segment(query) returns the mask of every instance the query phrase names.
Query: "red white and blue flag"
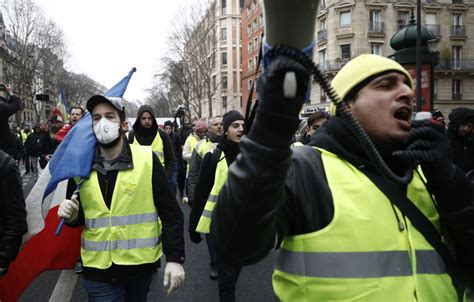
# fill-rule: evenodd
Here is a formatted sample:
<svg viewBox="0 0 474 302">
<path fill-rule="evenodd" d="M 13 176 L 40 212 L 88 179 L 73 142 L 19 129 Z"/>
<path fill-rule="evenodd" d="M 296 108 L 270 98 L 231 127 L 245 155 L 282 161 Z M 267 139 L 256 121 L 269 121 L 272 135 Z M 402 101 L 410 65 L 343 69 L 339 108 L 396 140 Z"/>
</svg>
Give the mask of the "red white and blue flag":
<svg viewBox="0 0 474 302">
<path fill-rule="evenodd" d="M 0 302 L 17 301 L 23 292 L 36 277 L 41 273 L 48 270 L 65 269 L 73 268 L 80 253 L 80 236 L 83 228 L 73 228 L 65 227 L 59 236 L 55 237 L 55 232 L 60 221 L 57 215 L 58 206 L 66 197 L 67 182 L 72 177 L 85 178 L 89 176 L 96 146 L 96 140 L 91 125 L 92 121 L 91 116 L 88 112 L 69 132 L 59 146 L 30 193 L 26 199 L 26 204 L 28 228 L 28 233 L 24 236 L 22 248 L 15 261 L 11 263 L 8 273 L 0 281 Z M 137 70 L 133 68 L 127 75 L 107 92 L 105 96 L 122 98 L 132 75 Z"/>
</svg>

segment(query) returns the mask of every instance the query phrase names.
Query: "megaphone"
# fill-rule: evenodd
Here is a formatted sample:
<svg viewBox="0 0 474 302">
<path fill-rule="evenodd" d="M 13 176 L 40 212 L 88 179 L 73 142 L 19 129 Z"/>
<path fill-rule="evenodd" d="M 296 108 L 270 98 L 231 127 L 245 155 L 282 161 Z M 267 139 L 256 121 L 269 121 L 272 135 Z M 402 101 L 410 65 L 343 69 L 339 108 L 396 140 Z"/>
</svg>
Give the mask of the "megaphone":
<svg viewBox="0 0 474 302">
<path fill-rule="evenodd" d="M 313 44 L 315 31 L 315 27 L 317 8 L 319 4 L 319 0 L 263 0 L 265 26 L 264 31 L 265 42 L 268 46 L 281 45 L 287 45 L 302 50 Z"/>
<path fill-rule="evenodd" d="M 312 60 L 314 47 L 314 41 L 316 14 L 319 1 L 315 0 L 263 0 L 265 26 L 264 29 L 263 55 L 263 67 L 264 69 L 273 61 L 266 55 L 273 46 L 282 45 L 288 46 L 300 50 L 307 55 L 310 60 Z M 290 98 L 296 96 L 296 78 L 294 73 L 290 72 L 285 75 L 284 88 L 285 97 Z M 305 94 L 305 101 L 309 101 L 311 82 L 311 78 L 308 84 L 308 88 Z"/>
</svg>

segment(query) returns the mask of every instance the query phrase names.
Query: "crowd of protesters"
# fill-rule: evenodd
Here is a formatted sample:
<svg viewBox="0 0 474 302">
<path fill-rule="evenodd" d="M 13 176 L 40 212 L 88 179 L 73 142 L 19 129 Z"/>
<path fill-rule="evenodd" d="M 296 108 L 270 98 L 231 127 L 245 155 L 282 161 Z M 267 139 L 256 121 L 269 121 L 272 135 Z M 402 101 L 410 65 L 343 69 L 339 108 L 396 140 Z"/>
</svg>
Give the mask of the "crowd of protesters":
<svg viewBox="0 0 474 302">
<path fill-rule="evenodd" d="M 268 83 L 259 87 L 263 100 L 251 133 L 244 139 L 245 120 L 241 113 L 233 110 L 209 118 L 192 120 L 188 114 L 181 114 L 159 126 L 154 109 L 148 105 L 140 106 L 133 126 L 126 123 L 122 106 L 103 96 L 93 96 L 88 103 L 88 109 L 94 116 L 92 125 L 98 142 L 92 175 L 96 175 L 97 185 L 92 180 L 85 187 L 91 190 L 80 199 L 72 194 L 76 185 L 71 185 L 68 198 L 60 206 L 59 214 L 71 228 L 86 225 L 83 235 L 93 243 L 96 235 L 89 224 L 99 218 L 94 216 L 94 194 L 102 192 L 105 202 L 118 220 L 126 214 L 110 207 L 117 197 L 113 192 L 123 188 L 123 179 L 133 182 L 133 177 L 140 178 L 145 189 L 140 196 L 153 199 L 133 220 L 150 216 L 154 222 L 159 221 L 159 227 L 152 230 L 158 239 L 152 247 L 153 253 L 145 247 L 128 263 L 127 254 L 115 255 L 120 263 L 104 258 L 94 258 L 95 250 L 84 247 L 78 263 L 84 264 L 84 286 L 90 297 L 99 297 L 97 281 L 114 286 L 117 275 L 123 280 L 123 291 L 135 291 L 140 299 L 146 299 L 152 274 L 156 269 L 163 250 L 171 264 L 164 271 L 171 283 L 170 291 L 180 286 L 184 280 L 184 251 L 182 211 L 176 206 L 179 201 L 190 205 L 188 235 L 196 245 L 205 237 L 210 259 L 209 278 L 217 281 L 221 301 L 235 301 L 235 287 L 242 267 L 259 261 L 273 248 L 281 245 L 296 255 L 299 251 L 288 237 L 319 231 L 330 224 L 336 207 L 347 207 L 331 198 L 331 190 L 335 190 L 328 181 L 340 182 L 338 172 L 318 173 L 322 163 L 342 167 L 341 163 L 331 159 L 337 154 L 362 168 L 367 162 L 338 111 L 335 115 L 320 110 L 301 121 L 294 106 L 285 102 Z M 68 124 L 57 114 L 51 116 L 48 121 L 9 129 L 7 118 L 20 109 L 20 102 L 7 85 L 10 96 L 0 101 L 0 172 L 2 204 L 0 215 L 0 277 L 7 272 L 9 263 L 14 260 L 21 243 L 21 235 L 26 232 L 24 200 L 18 166 L 23 166 L 26 173 L 38 178 L 67 134 L 84 114 L 84 108 L 72 107 Z M 474 109 L 460 107 L 453 110 L 446 119 L 438 109 L 431 112 L 435 126 L 419 123 L 412 126 L 433 140 L 420 147 L 437 149 L 453 162 L 446 167 L 439 156 L 412 158 L 425 163 L 430 180 L 441 184 L 449 173 L 455 174 L 460 184 L 465 176 L 474 183 Z M 395 112 L 395 120 L 410 123 L 412 110 L 407 107 L 414 90 L 410 76 L 398 66 L 381 59 L 388 69 L 380 68 L 352 88 L 358 91 L 351 93 L 336 85 L 338 89 L 347 95 L 347 101 L 354 113 L 365 119 L 359 98 L 365 93 L 373 93 L 379 87 L 371 81 L 392 81 L 403 93 L 403 110 Z M 291 291 L 299 296 L 292 284 L 302 282 L 299 275 L 290 277 L 281 266 L 277 271 L 276 290 L 281 297 L 288 297 Z M 410 148 L 421 148 L 415 144 L 386 155 L 393 169 L 404 168 L 397 163 L 421 153 L 410 153 Z M 323 201 L 318 207 L 312 203 L 312 184 L 303 182 L 309 178 L 317 182 Z M 278 178 L 273 185 L 257 187 L 247 185 L 259 177 L 259 182 Z M 267 98 L 276 98 L 288 111 L 284 114 Z M 371 136 L 385 140 L 371 124 L 366 124 Z M 262 202 L 256 213 L 248 201 L 256 197 Z M 433 162 L 446 170 L 445 176 L 433 172 Z M 125 240 L 136 240 L 134 230 L 123 234 Z M 110 140 L 106 139 L 108 128 L 119 129 Z M 314 152 L 303 146 L 316 146 L 322 153 Z M 130 183 L 125 190 L 131 195 L 134 188 Z M 249 244 L 255 247 L 243 247 L 248 238 L 253 238 Z M 254 231 L 262 232 L 265 238 L 252 235 Z M 389 146 L 381 143 L 377 146 L 383 151 Z M 108 191 L 109 181 L 118 186 Z M 290 169 L 291 152 L 296 155 Z M 302 78 L 306 75 L 302 70 L 296 70 Z M 288 171 L 280 171 L 282 162 Z M 399 214 L 392 204 L 397 221 Z M 438 193 L 441 201 L 447 197 Z M 363 177 L 353 169 L 356 177 Z M 4 177 L 11 172 L 15 177 Z M 348 253 L 341 244 L 338 248 Z M 211 218 L 218 220 L 211 225 Z M 300 122 L 300 130 L 294 133 Z M 223 201 L 217 204 L 220 195 Z M 145 271 L 147 278 L 141 279 Z"/>
</svg>

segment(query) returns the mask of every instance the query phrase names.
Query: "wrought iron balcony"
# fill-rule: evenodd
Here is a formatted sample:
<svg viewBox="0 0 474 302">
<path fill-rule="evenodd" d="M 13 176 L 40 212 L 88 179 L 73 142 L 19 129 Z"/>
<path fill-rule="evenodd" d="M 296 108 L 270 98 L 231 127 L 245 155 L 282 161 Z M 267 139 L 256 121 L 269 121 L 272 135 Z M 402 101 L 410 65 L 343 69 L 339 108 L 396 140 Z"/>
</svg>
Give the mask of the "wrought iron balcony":
<svg viewBox="0 0 474 302">
<path fill-rule="evenodd" d="M 425 27 L 435 35 L 437 36 L 440 35 L 440 25 L 438 24 L 426 24 Z"/>
<path fill-rule="evenodd" d="M 370 22 L 369 25 L 369 33 L 383 33 L 384 31 L 384 22 Z"/>
<path fill-rule="evenodd" d="M 466 29 L 465 25 L 452 25 L 451 28 L 451 37 L 465 37 L 466 35 Z"/>
<path fill-rule="evenodd" d="M 452 96 L 453 100 L 462 100 L 462 93 L 453 93 Z"/>
<path fill-rule="evenodd" d="M 327 40 L 327 30 L 325 29 L 323 30 L 318 31 L 318 37 L 317 42 L 320 43 L 318 42 L 323 42 Z"/>
<path fill-rule="evenodd" d="M 436 70 L 457 70 L 470 71 L 474 71 L 474 59 L 440 59 L 438 65 L 434 66 Z"/>
</svg>

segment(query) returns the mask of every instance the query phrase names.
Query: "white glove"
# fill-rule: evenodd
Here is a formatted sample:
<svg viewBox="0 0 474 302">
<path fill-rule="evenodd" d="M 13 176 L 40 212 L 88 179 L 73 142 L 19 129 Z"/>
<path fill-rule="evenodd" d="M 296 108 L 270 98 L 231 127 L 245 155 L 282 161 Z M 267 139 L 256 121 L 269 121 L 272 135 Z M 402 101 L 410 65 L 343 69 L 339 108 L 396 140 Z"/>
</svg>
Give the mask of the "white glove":
<svg viewBox="0 0 474 302">
<path fill-rule="evenodd" d="M 183 267 L 181 264 L 173 262 L 168 262 L 165 268 L 164 277 L 164 287 L 168 286 L 169 282 L 170 286 L 167 292 L 169 294 L 174 290 L 180 286 L 181 286 L 184 281 L 185 277 L 185 272 Z"/>
<path fill-rule="evenodd" d="M 72 200 L 66 199 L 62 202 L 61 203 L 58 210 L 58 215 L 60 218 L 64 218 L 66 222 L 71 222 L 75 220 L 78 216 L 79 206 L 79 202 L 77 199 L 76 195 L 73 195 L 71 199 Z"/>
</svg>

